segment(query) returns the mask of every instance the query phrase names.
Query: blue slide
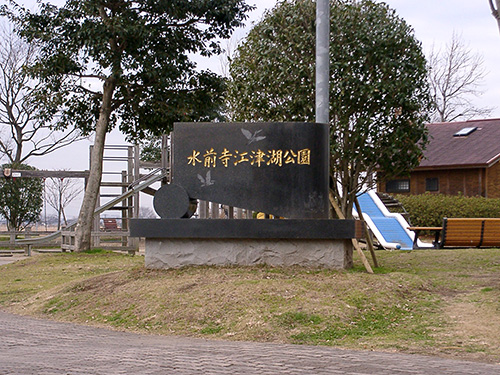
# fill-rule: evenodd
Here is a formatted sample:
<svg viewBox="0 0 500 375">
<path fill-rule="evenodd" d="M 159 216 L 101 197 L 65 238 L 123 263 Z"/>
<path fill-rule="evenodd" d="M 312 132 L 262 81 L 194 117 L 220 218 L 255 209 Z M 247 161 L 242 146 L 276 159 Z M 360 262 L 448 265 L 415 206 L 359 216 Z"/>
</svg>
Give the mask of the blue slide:
<svg viewBox="0 0 500 375">
<path fill-rule="evenodd" d="M 381 245 L 387 249 L 413 250 L 413 245 L 414 233 L 408 230 L 409 225 L 402 215 L 389 212 L 374 191 L 369 191 L 358 196 L 358 200 L 365 220 L 370 229 Z M 432 247 L 432 244 L 424 244 L 418 241 L 418 247 Z"/>
</svg>

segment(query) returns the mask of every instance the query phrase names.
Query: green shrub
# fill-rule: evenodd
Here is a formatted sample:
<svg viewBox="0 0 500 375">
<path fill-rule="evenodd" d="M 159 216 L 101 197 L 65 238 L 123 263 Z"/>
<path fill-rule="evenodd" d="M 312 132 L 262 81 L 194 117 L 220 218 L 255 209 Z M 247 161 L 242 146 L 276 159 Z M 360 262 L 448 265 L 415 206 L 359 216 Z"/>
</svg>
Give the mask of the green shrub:
<svg viewBox="0 0 500 375">
<path fill-rule="evenodd" d="M 441 226 L 444 217 L 467 218 L 495 218 L 500 217 L 500 199 L 493 199 L 480 197 L 451 196 L 447 195 L 426 193 L 419 195 L 396 195 L 395 198 L 399 200 L 407 211 L 412 225 L 415 226 Z"/>
</svg>

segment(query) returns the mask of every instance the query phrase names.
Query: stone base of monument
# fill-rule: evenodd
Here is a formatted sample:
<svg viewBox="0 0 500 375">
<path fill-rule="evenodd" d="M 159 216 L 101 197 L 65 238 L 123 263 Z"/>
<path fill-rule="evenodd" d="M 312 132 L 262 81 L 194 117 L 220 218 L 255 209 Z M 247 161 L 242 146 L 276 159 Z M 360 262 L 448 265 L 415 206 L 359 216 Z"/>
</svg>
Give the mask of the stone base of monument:
<svg viewBox="0 0 500 375">
<path fill-rule="evenodd" d="M 146 238 L 145 261 L 147 268 L 164 269 L 196 265 L 247 265 L 265 264 L 273 266 L 290 266 L 294 265 L 342 269 L 346 267 L 347 253 L 352 238 L 360 238 L 362 231 L 361 222 L 352 220 L 300 219 L 288 220 L 240 220 L 169 219 L 133 219 L 130 224 L 131 236 Z"/>
</svg>

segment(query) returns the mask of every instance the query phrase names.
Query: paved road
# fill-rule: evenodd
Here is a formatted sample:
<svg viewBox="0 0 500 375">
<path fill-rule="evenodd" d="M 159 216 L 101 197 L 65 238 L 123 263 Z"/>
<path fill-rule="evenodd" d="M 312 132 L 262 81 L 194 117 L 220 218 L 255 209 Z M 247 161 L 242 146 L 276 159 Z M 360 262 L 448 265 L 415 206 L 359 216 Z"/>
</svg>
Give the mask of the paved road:
<svg viewBox="0 0 500 375">
<path fill-rule="evenodd" d="M 3 265 L 15 262 L 15 261 L 24 259 L 27 258 L 23 255 L 16 254 L 11 256 L 7 256 L 6 254 L 0 254 L 0 266 Z"/>
<path fill-rule="evenodd" d="M 40 320 L 8 314 L 0 311 L 0 374 L 72 374 L 247 374 L 357 374 L 395 375 L 400 374 L 451 375 L 500 374 L 500 365 L 484 364 L 412 355 L 341 350 L 335 348 L 205 340 L 132 334 L 71 324 Z"/>
</svg>

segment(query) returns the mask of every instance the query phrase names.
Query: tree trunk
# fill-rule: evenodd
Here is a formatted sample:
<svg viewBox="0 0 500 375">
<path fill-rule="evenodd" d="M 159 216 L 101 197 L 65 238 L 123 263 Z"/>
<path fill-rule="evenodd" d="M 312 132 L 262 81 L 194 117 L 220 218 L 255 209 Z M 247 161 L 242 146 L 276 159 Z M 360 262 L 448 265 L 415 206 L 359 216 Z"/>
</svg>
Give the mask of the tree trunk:
<svg viewBox="0 0 500 375">
<path fill-rule="evenodd" d="M 16 150 L 15 154 L 14 159 L 11 159 L 12 164 L 20 164 L 21 162 L 22 151 L 23 145 L 22 138 L 23 140 L 23 134 L 22 130 L 19 126 L 15 126 L 16 139 L 15 140 L 16 146 Z"/>
<path fill-rule="evenodd" d="M 58 221 L 57 230 L 60 230 L 61 228 L 61 219 L 62 201 L 62 192 L 60 187 L 59 189 L 58 206 Z"/>
<path fill-rule="evenodd" d="M 64 207 L 62 207 L 62 214 L 64 222 L 65 227 L 66 226 L 68 225 L 67 218 L 65 214 Z"/>
<path fill-rule="evenodd" d="M 82 251 L 90 250 L 91 246 L 91 232 L 93 220 L 93 214 L 96 206 L 102 175 L 102 169 L 105 140 L 107 130 L 112 109 L 111 108 L 112 98 L 115 87 L 115 80 L 112 76 L 103 84 L 103 97 L 99 117 L 96 128 L 94 145 L 92 149 L 91 161 L 92 161 L 84 197 L 75 231 L 75 251 L 81 252 Z"/>
<path fill-rule="evenodd" d="M 57 228 L 57 230 L 60 230 L 61 228 L 61 212 L 59 207 L 58 212 Z"/>
</svg>

